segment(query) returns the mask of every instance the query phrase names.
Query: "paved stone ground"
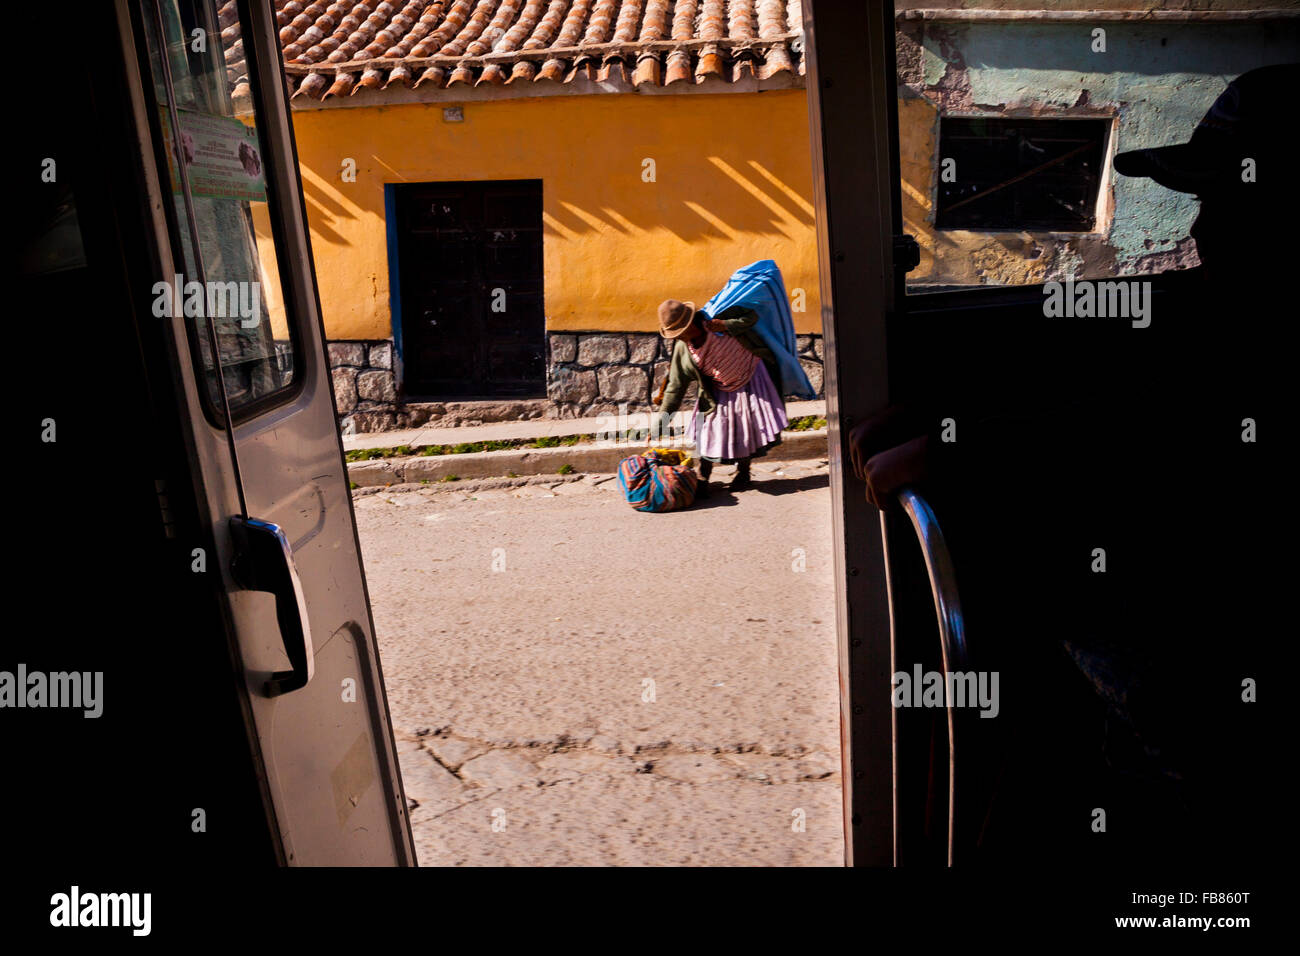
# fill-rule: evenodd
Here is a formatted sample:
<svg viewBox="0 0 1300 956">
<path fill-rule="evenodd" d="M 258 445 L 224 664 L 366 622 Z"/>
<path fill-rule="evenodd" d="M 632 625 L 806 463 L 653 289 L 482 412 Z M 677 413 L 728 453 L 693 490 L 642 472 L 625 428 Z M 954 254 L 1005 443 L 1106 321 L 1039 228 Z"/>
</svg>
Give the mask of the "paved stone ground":
<svg viewBox="0 0 1300 956">
<path fill-rule="evenodd" d="M 734 495 L 725 492 L 683 513 L 640 515 L 624 504 L 611 475 L 502 488 L 459 489 L 445 485 L 356 496 L 355 504 L 385 677 L 420 861 L 424 865 L 841 865 L 842 841 L 829 489 L 823 461 L 755 464 L 755 487 Z"/>
</svg>

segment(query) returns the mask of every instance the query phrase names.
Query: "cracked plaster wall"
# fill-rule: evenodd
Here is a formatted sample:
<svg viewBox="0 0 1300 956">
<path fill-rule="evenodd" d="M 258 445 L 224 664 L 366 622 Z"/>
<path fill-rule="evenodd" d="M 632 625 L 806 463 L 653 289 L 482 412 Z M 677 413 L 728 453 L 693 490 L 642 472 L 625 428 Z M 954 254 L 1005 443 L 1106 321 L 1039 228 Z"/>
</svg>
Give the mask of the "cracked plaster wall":
<svg viewBox="0 0 1300 956">
<path fill-rule="evenodd" d="M 1041 113 L 1045 116 L 1114 116 L 1111 152 L 1186 141 L 1202 116 L 1230 79 L 1252 68 L 1294 59 L 1288 32 L 1268 23 L 1076 23 L 899 21 L 898 48 L 904 229 L 919 238 L 921 265 L 909 275 L 909 282 L 934 285 L 1035 284 L 1071 275 L 1080 278 L 1149 273 L 1194 266 L 1199 262 L 1188 232 L 1199 206 L 1193 197 L 1172 192 L 1150 181 L 1116 176 L 1109 168 L 1103 181 L 1098 231 L 1090 234 L 1011 232 L 990 233 L 934 229 L 934 200 L 937 177 L 939 123 L 941 114 Z M 1100 24 L 1106 31 L 1106 53 L 1092 53 L 1092 29 Z"/>
</svg>

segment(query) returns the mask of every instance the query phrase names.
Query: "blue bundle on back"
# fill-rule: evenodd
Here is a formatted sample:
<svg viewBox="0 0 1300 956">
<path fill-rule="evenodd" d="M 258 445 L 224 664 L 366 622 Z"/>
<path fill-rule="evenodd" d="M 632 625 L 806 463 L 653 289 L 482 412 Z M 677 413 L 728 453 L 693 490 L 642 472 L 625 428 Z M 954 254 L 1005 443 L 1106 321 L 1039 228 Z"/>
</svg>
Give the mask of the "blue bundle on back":
<svg viewBox="0 0 1300 956">
<path fill-rule="evenodd" d="M 780 380 L 777 384 L 783 395 L 804 399 L 814 399 L 816 394 L 797 357 L 796 337 L 786 291 L 780 271 L 774 260 L 759 260 L 736 271 L 720 291 L 699 310 L 711 317 L 733 306 L 739 305 L 754 310 L 759 318 L 753 329 L 775 355 Z"/>
</svg>

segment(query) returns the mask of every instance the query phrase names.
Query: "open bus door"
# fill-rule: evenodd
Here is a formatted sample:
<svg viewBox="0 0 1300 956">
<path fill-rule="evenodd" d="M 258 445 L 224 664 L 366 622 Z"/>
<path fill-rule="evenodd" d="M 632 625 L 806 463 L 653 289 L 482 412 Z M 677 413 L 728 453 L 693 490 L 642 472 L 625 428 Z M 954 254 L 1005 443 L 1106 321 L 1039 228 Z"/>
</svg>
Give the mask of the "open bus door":
<svg viewBox="0 0 1300 956">
<path fill-rule="evenodd" d="M 140 128 L 152 150 L 142 158 L 159 197 L 168 232 L 157 280 L 177 275 L 211 289 L 237 281 L 241 295 L 238 319 L 169 317 L 192 452 L 201 476 L 221 580 L 283 861 L 295 865 L 386 865 L 415 863 L 338 431 L 276 29 L 268 3 L 144 0 L 130 4 L 132 35 L 138 51 Z M 205 166 L 203 151 L 239 136 L 240 169 Z M 242 42 L 246 75 L 238 77 L 223 52 Z M 196 50 L 196 30 L 210 39 Z M 224 374 L 211 372 L 214 351 Z"/>
<path fill-rule="evenodd" d="M 54 474 L 88 458 L 100 463 L 98 507 L 44 499 L 34 503 L 42 533 L 30 537 L 30 568 L 68 568 L 68 542 L 112 542 L 112 550 L 69 602 L 66 575 L 28 575 L 33 607 L 59 606 L 59 631 L 45 651 L 50 669 L 79 665 L 102 674 L 105 700 L 101 717 L 73 725 L 88 752 L 66 766 L 50 760 L 40 734 L 20 737 L 32 766 L 48 767 L 47 787 L 20 795 L 34 818 L 75 816 L 88 781 L 106 798 L 104 819 L 143 820 L 154 833 L 98 824 L 88 834 L 31 832 L 41 857 L 61 858 L 59 847 L 107 865 L 143 865 L 159 852 L 186 864 L 267 860 L 289 865 L 415 865 L 339 434 L 272 5 L 210 0 L 121 0 L 86 11 L 79 27 L 97 40 L 98 53 L 61 71 L 23 103 L 47 135 L 26 145 L 32 162 L 58 176 L 25 195 L 26 285 L 49 329 L 75 330 L 76 346 L 58 350 L 63 376 L 34 371 L 25 399 L 47 427 L 37 451 Z M 127 752 L 150 756 L 122 771 Z"/>
</svg>

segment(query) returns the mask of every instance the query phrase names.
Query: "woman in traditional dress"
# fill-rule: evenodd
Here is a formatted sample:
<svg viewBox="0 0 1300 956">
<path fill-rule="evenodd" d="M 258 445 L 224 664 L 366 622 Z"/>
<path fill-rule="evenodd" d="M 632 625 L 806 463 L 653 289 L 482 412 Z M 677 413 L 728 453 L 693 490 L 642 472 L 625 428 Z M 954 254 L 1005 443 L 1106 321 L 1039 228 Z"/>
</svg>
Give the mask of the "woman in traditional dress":
<svg viewBox="0 0 1300 956">
<path fill-rule="evenodd" d="M 709 493 L 708 481 L 715 463 L 734 463 L 737 471 L 729 488 L 736 491 L 751 484 L 750 461 L 778 444 L 787 419 L 774 353 L 752 331 L 758 317 L 754 311 L 737 305 L 711 318 L 697 311 L 692 303 L 669 299 L 660 304 L 658 314 L 662 335 L 673 343 L 669 371 L 662 397 L 660 434 L 665 434 L 667 419 L 677 411 L 691 382 L 697 383 L 697 403 L 687 432 L 694 436 L 700 467 L 699 497 Z"/>
</svg>

